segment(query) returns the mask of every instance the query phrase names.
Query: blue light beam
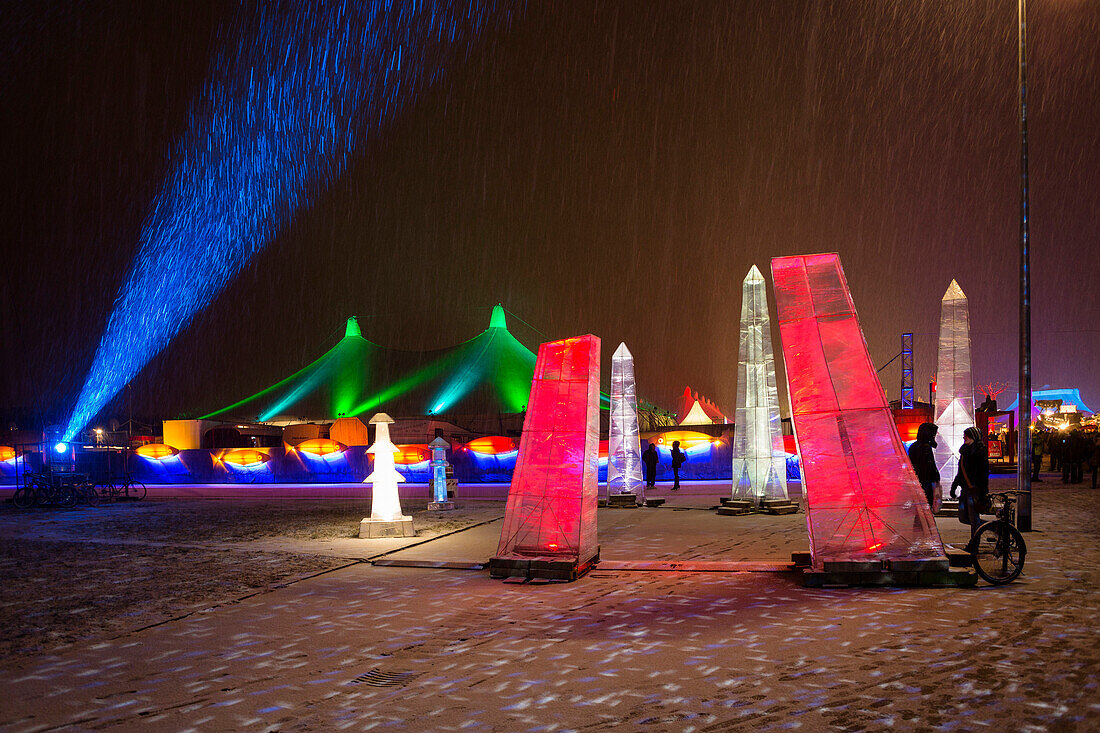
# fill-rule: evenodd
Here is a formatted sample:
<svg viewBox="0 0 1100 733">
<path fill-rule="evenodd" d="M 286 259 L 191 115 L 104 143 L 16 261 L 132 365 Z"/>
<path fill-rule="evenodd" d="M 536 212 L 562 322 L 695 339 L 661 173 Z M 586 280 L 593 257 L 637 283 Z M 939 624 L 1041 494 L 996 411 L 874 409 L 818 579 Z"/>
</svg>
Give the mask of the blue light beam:
<svg viewBox="0 0 1100 733">
<path fill-rule="evenodd" d="M 421 91 L 437 81 L 451 59 L 469 52 L 469 44 L 489 23 L 510 20 L 510 11 L 497 11 L 495 0 L 391 0 L 324 2 L 293 0 L 273 6 L 241 7 L 233 24 L 221 32 L 227 47 L 215 62 L 203 95 L 192 110 L 188 133 L 174 148 L 172 169 L 143 222 L 137 255 L 118 296 L 62 440 L 69 441 L 212 300 L 300 209 L 342 173 L 357 145 L 390 120 Z"/>
</svg>

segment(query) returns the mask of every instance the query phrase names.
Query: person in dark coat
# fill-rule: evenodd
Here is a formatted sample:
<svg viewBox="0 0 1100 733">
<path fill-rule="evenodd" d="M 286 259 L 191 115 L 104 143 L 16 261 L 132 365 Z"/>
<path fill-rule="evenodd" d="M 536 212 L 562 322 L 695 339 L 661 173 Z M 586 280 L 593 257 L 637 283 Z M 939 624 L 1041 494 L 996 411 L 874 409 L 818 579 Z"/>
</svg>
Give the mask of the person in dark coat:
<svg viewBox="0 0 1100 733">
<path fill-rule="evenodd" d="M 935 440 L 938 429 L 934 423 L 925 422 L 918 426 L 916 440 L 909 446 L 908 455 L 917 477 L 928 501 L 930 508 L 934 509 L 935 492 L 938 491 L 941 478 L 935 461 L 934 450 L 937 444 Z"/>
<path fill-rule="evenodd" d="M 1052 430 L 1048 439 L 1048 447 L 1051 458 L 1050 471 L 1057 472 L 1061 466 L 1065 440 L 1064 431 Z"/>
<path fill-rule="evenodd" d="M 960 454 L 958 472 L 953 483 L 961 488 L 959 511 L 960 521 L 971 526 L 971 540 L 966 549 L 973 552 L 973 543 L 978 529 L 981 524 L 981 510 L 986 503 L 988 493 L 989 471 L 988 451 L 981 437 L 981 433 L 976 427 L 969 427 L 964 432 L 964 443 L 960 450 Z"/>
<path fill-rule="evenodd" d="M 674 484 L 671 490 L 679 490 L 680 487 L 679 482 L 680 481 L 679 470 L 683 463 L 686 462 L 686 455 L 679 449 L 680 441 L 674 441 L 671 453 L 671 464 L 674 476 Z"/>
<path fill-rule="evenodd" d="M 1093 435 L 1090 455 L 1089 460 L 1091 471 L 1091 487 L 1094 491 L 1097 487 L 1098 473 L 1100 470 L 1100 436 Z"/>
<path fill-rule="evenodd" d="M 642 454 L 642 460 L 644 465 L 646 486 L 650 488 L 655 487 L 655 479 L 659 458 L 658 452 L 650 441 L 646 450 Z"/>
</svg>

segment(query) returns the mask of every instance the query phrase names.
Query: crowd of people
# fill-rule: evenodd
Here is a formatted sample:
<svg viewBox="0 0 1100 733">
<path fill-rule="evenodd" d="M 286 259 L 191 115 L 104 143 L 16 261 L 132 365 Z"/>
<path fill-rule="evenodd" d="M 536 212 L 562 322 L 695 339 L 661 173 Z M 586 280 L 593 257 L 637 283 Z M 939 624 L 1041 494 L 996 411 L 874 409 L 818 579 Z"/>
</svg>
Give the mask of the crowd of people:
<svg viewBox="0 0 1100 733">
<path fill-rule="evenodd" d="M 1100 469 L 1100 434 L 1093 432 L 1087 432 L 1077 427 L 1067 429 L 1034 429 L 1032 436 L 1032 481 L 1043 481 L 1040 475 L 1045 456 L 1049 456 L 1049 472 L 1062 473 L 1062 484 L 1078 484 L 1083 483 L 1086 468 L 1091 472 L 1091 485 L 1093 489 L 1097 488 L 1098 469 Z"/>
</svg>

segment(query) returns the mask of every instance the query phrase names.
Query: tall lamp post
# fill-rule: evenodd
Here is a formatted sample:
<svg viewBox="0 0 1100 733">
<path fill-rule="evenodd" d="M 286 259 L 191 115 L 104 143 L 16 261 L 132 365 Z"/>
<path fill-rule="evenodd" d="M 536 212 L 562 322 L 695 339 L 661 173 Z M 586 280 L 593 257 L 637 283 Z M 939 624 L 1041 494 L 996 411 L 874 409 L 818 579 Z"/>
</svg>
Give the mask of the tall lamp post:
<svg viewBox="0 0 1100 733">
<path fill-rule="evenodd" d="M 1017 510 L 1017 526 L 1022 531 L 1032 531 L 1031 465 L 1032 457 L 1031 415 L 1032 408 L 1030 283 L 1027 113 L 1026 0 L 1018 0 L 1018 64 L 1019 72 L 1021 156 L 1020 201 L 1020 268 L 1019 301 L 1019 378 L 1017 468 L 1017 484 L 1020 492 Z"/>
</svg>

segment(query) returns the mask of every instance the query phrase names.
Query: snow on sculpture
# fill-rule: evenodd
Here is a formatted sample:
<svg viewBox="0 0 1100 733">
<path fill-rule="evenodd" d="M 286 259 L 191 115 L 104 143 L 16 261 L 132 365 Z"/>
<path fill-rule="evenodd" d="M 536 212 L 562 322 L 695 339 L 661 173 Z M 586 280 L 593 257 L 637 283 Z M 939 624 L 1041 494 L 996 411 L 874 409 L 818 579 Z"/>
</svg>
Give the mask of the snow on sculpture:
<svg viewBox="0 0 1100 733">
<path fill-rule="evenodd" d="M 941 475 L 942 497 L 948 500 L 951 482 L 957 472 L 958 452 L 963 443 L 963 433 L 967 427 L 975 426 L 973 391 L 971 370 L 968 299 L 954 279 L 941 300 L 941 314 L 937 361 L 937 375 L 934 421 L 938 428 L 935 452 L 936 463 Z"/>
<path fill-rule="evenodd" d="M 732 449 L 733 471 L 732 499 L 751 501 L 754 507 L 761 508 L 765 501 L 785 503 L 789 501 L 786 484 L 786 458 L 780 420 L 778 394 L 764 277 L 754 264 L 743 281 L 736 410 Z"/>
<path fill-rule="evenodd" d="M 932 560 L 946 564 L 944 549 L 929 506 L 909 462 L 865 342 L 838 256 L 831 254 L 774 258 L 772 264 L 777 310 L 793 420 L 807 499 L 807 520 L 813 568 L 821 572 L 826 562 L 864 562 Z"/>
<path fill-rule="evenodd" d="M 573 580 L 598 560 L 596 529 L 597 484 L 599 448 L 599 384 L 600 340 L 597 336 L 588 335 L 542 344 L 538 353 L 528 407 L 496 557 L 490 558 L 491 577 L 521 576 Z"/>
<path fill-rule="evenodd" d="M 642 480 L 640 438 L 637 410 L 637 402 L 632 354 L 622 342 L 612 356 L 607 486 L 609 495 L 620 494 L 636 494 L 640 501 L 644 501 L 644 485 Z"/>
<path fill-rule="evenodd" d="M 374 456 L 374 469 L 362 483 L 373 483 L 371 516 L 360 523 L 360 537 L 371 537 L 414 536 L 411 517 L 402 515 L 397 483 L 406 481 L 395 468 L 394 454 L 401 451 L 392 443 L 389 433 L 389 425 L 395 421 L 385 413 L 378 413 L 369 421 L 376 429 L 375 440 L 367 452 Z"/>
</svg>

